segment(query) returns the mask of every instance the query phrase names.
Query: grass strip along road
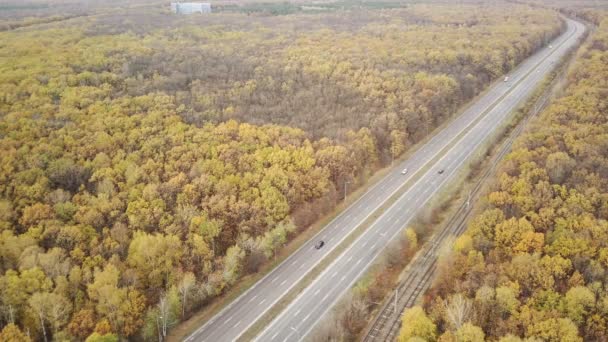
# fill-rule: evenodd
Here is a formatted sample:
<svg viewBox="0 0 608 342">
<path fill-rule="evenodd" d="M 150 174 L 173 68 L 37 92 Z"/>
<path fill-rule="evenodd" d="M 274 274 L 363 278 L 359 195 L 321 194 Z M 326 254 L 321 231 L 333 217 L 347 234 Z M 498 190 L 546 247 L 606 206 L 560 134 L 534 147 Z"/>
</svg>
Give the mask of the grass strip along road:
<svg viewBox="0 0 608 342">
<path fill-rule="evenodd" d="M 552 43 L 557 48 L 541 50 L 518 66 L 510 75 L 511 83 L 498 82 L 482 97 L 408 159 L 401 163 L 390 173 L 364 194 L 309 241 L 303 244 L 298 250 L 186 339 L 186 341 L 231 341 L 236 340 L 245 334 L 253 336 L 259 328 L 254 325 L 277 303 L 294 288 L 325 258 L 369 218 L 373 216 L 379 217 L 375 224 L 355 241 L 349 250 L 342 255 L 352 251 L 352 246 L 360 246 L 362 237 L 382 226 L 385 218 L 390 217 L 399 229 L 405 225 L 393 215 L 397 212 L 399 217 L 411 216 L 424 202 L 421 197 L 417 199 L 418 206 L 404 205 L 403 198 L 410 198 L 413 189 L 423 186 L 427 189 L 426 195 L 433 191 L 432 185 L 441 185 L 425 178 L 430 174 L 435 174 L 435 170 L 429 170 L 429 165 L 446 163 L 445 152 L 446 148 L 457 146 L 474 131 L 479 133 L 478 127 L 483 124 L 485 131 L 492 131 L 493 122 L 488 123 L 488 118 L 494 122 L 500 117 L 492 114 L 502 105 L 509 108 L 514 104 L 518 104 L 533 88 L 529 86 L 522 90 L 522 86 L 529 83 L 534 85 L 536 79 L 542 79 L 551 67 L 551 60 L 558 58 L 564 47 L 571 45 L 577 30 L 582 31 L 580 24 L 569 21 L 568 30 Z M 366 250 L 376 256 L 393 234 L 384 232 L 385 239 L 376 241 L 376 245 Z M 387 206 L 386 201 L 403 189 L 406 184 L 408 191 L 385 212 L 377 211 Z M 350 286 L 352 275 L 345 274 L 339 276 L 345 279 L 339 283 L 333 282 L 342 292 Z M 352 270 L 364 270 L 372 260 L 358 259 L 359 263 L 350 266 Z M 452 173 L 447 171 L 458 166 L 450 162 L 445 165 L 445 173 L 443 179 L 448 179 Z M 278 329 L 286 336 L 297 333 L 289 327 L 282 326 Z M 327 244 L 320 250 L 315 249 L 314 245 L 320 238 Z M 302 323 L 311 322 L 310 316 L 303 320 L 307 313 L 297 319 Z M 324 272 L 312 285 L 316 283 L 328 273 Z M 400 171 L 407 168 L 409 172 L 404 176 Z M 428 170 L 421 178 L 419 170 Z M 266 336 L 267 328 L 261 340 L 273 336 Z M 298 298 L 309 292 L 310 286 Z M 417 182 L 412 187 L 408 186 L 413 180 Z M 457 155 L 451 148 L 447 153 Z M 409 207 L 407 214 L 402 208 Z M 320 316 L 314 314 L 315 321 Z M 285 312 L 277 318 L 284 316 Z"/>
<path fill-rule="evenodd" d="M 362 275 L 386 246 L 428 202 L 432 197 L 446 186 L 449 182 L 465 165 L 475 152 L 509 116 L 517 106 L 527 99 L 533 91 L 556 65 L 555 61 L 563 56 L 573 47 L 584 32 L 584 26 L 580 23 L 568 20 L 568 31 L 554 42 L 554 48 L 539 52 L 540 58 L 530 65 L 526 65 L 510 75 L 513 85 L 504 84 L 510 89 L 489 104 L 490 111 L 459 140 L 451 143 L 448 151 L 427 171 L 367 230 L 338 258 L 329 266 L 257 337 L 257 341 L 291 341 L 303 339 L 323 316 Z"/>
</svg>

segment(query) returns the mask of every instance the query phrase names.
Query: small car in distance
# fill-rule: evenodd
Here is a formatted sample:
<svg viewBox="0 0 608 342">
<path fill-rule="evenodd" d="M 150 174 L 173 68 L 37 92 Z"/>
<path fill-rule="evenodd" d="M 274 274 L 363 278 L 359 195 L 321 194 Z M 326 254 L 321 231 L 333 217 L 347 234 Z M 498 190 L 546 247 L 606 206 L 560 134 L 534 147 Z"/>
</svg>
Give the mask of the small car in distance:
<svg viewBox="0 0 608 342">
<path fill-rule="evenodd" d="M 401 173 L 403 175 L 407 174 L 408 173 L 408 169 L 406 168 L 402 170 Z"/>
<path fill-rule="evenodd" d="M 438 174 L 443 174 L 444 173 L 444 169 L 440 169 L 439 171 L 438 169 Z"/>
<path fill-rule="evenodd" d="M 323 240 L 318 240 L 320 241 L 317 241 L 315 245 L 315 249 L 317 249 L 317 250 L 322 248 L 324 245 L 325 244 Z"/>
<path fill-rule="evenodd" d="M 510 77 L 506 76 L 505 75 L 504 82 L 508 82 L 509 78 Z"/>
</svg>

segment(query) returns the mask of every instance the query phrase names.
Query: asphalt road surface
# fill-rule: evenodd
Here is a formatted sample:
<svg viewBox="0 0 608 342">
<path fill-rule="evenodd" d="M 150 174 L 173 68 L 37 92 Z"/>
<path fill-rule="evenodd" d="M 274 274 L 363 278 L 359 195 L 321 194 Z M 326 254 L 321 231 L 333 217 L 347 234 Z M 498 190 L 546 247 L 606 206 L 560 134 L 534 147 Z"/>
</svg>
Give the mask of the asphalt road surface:
<svg viewBox="0 0 608 342">
<path fill-rule="evenodd" d="M 551 43 L 552 48 L 544 48 L 526 60 L 510 73 L 508 82 L 497 82 L 487 92 L 447 126 L 392 171 L 277 267 L 191 335 L 184 341 L 233 341 L 237 339 L 277 302 L 343 240 L 411 179 L 413 183 L 387 210 L 286 308 L 275 319 L 255 340 L 262 341 L 296 341 L 304 339 L 319 320 L 356 281 L 385 247 L 447 182 L 463 167 L 478 147 L 482 145 L 513 110 L 525 100 L 555 66 L 559 60 L 584 32 L 584 25 L 568 19 L 568 30 Z M 318 240 L 325 240 L 325 246 L 317 251 L 314 246 Z M 407 168 L 408 172 L 404 175 L 401 171 Z"/>
</svg>

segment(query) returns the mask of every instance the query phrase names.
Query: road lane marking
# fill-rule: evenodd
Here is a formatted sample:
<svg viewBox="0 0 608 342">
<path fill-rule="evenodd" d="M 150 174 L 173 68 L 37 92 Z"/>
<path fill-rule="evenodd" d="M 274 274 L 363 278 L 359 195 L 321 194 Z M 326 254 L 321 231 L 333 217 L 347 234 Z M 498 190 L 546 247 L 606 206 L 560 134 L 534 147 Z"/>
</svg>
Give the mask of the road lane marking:
<svg viewBox="0 0 608 342">
<path fill-rule="evenodd" d="M 247 302 L 249 303 L 256 299 L 257 297 L 257 295 L 256 295 Z"/>
<path fill-rule="evenodd" d="M 285 279 L 284 281 L 280 283 L 280 287 L 281 286 L 285 284 L 287 280 Z"/>
<path fill-rule="evenodd" d="M 260 303 L 261 306 L 266 300 L 267 299 L 263 299 Z"/>
<path fill-rule="evenodd" d="M 352 260 L 353 256 L 350 256 L 347 261 L 348 262 L 350 262 Z"/>
<path fill-rule="evenodd" d="M 373 250 L 376 246 L 377 244 L 377 242 L 373 244 L 372 248 Z"/>
<path fill-rule="evenodd" d="M 340 281 L 341 283 L 344 279 L 345 281 L 346 276 L 345 274 L 344 277 L 343 275 Z"/>
<path fill-rule="evenodd" d="M 294 317 L 297 317 L 299 313 L 300 313 L 302 309 L 299 309 L 295 312 Z"/>
<path fill-rule="evenodd" d="M 304 322 L 309 318 L 311 314 L 310 313 L 301 321 Z"/>
<path fill-rule="evenodd" d="M 279 332 L 275 333 L 271 338 L 271 340 L 274 340 L 279 333 Z"/>
<path fill-rule="evenodd" d="M 317 291 L 315 291 L 314 296 L 318 295 L 320 291 L 320 289 L 317 289 Z"/>
<path fill-rule="evenodd" d="M 376 189 L 378 189 L 380 184 L 387 184 L 382 182 L 387 180 L 390 176 L 386 176 L 382 181 L 375 184 L 345 209 L 322 229 L 309 240 L 312 240 L 323 232 L 328 232 L 332 227 L 336 227 L 338 220 L 342 217 L 343 213 L 354 210 L 356 211 L 364 207 L 364 201 L 369 194 L 370 200 L 372 192 Z M 272 275 L 272 272 L 266 275 L 246 291 L 234 300 L 226 307 L 219 312 L 215 317 L 223 314 L 227 310 L 237 303 L 248 293 L 255 288 L 266 279 Z M 301 280 L 305 276 L 306 272 L 304 272 L 296 282 L 280 295 L 273 303 L 273 304 L 277 302 Z M 287 263 L 292 256 L 304 250 L 306 245 L 304 244 L 294 252 L 284 261 L 279 264 L 279 266 Z M 203 331 L 209 325 L 211 321 L 209 321 L 198 328 L 195 332 L 190 335 L 189 339 Z M 383 205 L 379 204 L 369 213 L 365 216 L 365 220 L 369 217 L 378 209 Z M 270 281 L 273 283 L 277 280 L 279 276 L 278 275 Z M 396 193 L 400 189 L 396 189 L 391 193 L 389 197 Z M 247 326 L 245 330 L 252 326 L 256 322 L 252 322 Z M 320 260 L 310 267 L 315 267 L 322 261 Z M 343 241 L 348 236 L 344 236 L 339 242 Z M 243 334 L 241 333 L 234 338 L 237 339 Z M 440 138 L 433 137 L 431 141 L 436 140 Z M 269 308 L 260 314 L 265 314 Z M 365 209 L 369 209 L 369 206 L 365 206 Z M 313 245 L 310 249 L 314 249 Z M 362 210 L 361 212 L 365 214 Z"/>
<path fill-rule="evenodd" d="M 322 301 L 324 301 L 328 298 L 329 294 L 327 294 L 323 297 Z"/>
<path fill-rule="evenodd" d="M 226 321 L 224 321 L 223 325 L 224 323 L 224 325 L 231 321 L 233 317 L 234 316 L 230 316 Z"/>
<path fill-rule="evenodd" d="M 356 263 L 356 266 L 360 264 L 361 260 L 360 258 Z"/>
<path fill-rule="evenodd" d="M 241 321 L 240 321 L 234 325 L 233 328 L 237 328 L 241 323 Z"/>
<path fill-rule="evenodd" d="M 479 118 L 479 115 L 475 116 L 473 115 L 476 115 L 472 112 L 470 113 L 466 113 L 466 115 L 464 115 L 465 119 L 470 119 L 467 117 L 472 116 L 473 116 L 473 119 L 475 119 Z M 465 129 L 471 126 L 471 123 L 466 122 L 462 122 L 462 125 L 466 125 Z M 492 101 L 491 105 L 496 106 L 496 101 L 498 100 L 490 99 Z M 433 138 L 432 141 L 436 142 L 434 143 L 439 143 L 439 140 Z M 279 316 L 275 318 L 275 322 L 279 320 L 281 316 L 280 314 Z M 497 92 L 500 90 L 496 88 L 498 87 L 494 87 L 493 91 L 496 92 Z M 486 108 L 481 112 L 485 112 L 491 109 L 492 108 L 488 109 Z M 501 97 L 502 99 L 503 97 L 509 94 L 502 94 Z M 270 326 L 265 329 L 266 331 L 271 326 L 273 325 L 271 322 Z M 494 118 L 494 116 L 487 116 L 487 118 Z M 458 132 L 462 132 L 464 130 L 462 129 Z M 261 334 L 262 335 L 264 334 L 264 330 Z M 454 138 L 450 139 L 452 140 L 456 139 Z M 442 183 L 441 185 L 445 182 L 440 182 Z M 297 298 L 294 300 L 297 301 Z M 531 84 L 530 88 L 532 86 Z M 484 117 L 481 118 L 484 119 Z M 437 138 L 437 137 L 438 136 L 434 137 Z M 360 205 L 362 205 L 361 202 Z M 490 119 L 485 119 L 488 120 Z M 477 126 L 472 126 L 475 127 Z"/>
<path fill-rule="evenodd" d="M 485 141 L 486 137 L 487 139 L 487 134 L 486 136 L 482 137 L 482 139 L 480 139 L 480 143 L 484 141 Z M 444 182 L 441 182 L 440 186 L 444 184 L 447 181 L 442 181 Z M 312 327 L 306 331 L 306 335 L 307 334 L 309 330 L 310 331 L 311 328 L 312 330 Z M 435 192 L 437 191 L 433 191 L 433 194 L 437 193 Z M 353 245 L 356 244 L 356 240 L 353 244 Z M 460 163 L 461 165 L 463 161 L 464 163 L 464 160 Z M 339 295 L 338 297 L 340 297 Z M 375 259 L 375 256 L 374 257 Z M 358 276 L 357 277 L 358 279 Z"/>
<path fill-rule="evenodd" d="M 340 271 L 335 271 L 331 276 L 331 278 L 335 277 L 339 272 Z"/>
</svg>

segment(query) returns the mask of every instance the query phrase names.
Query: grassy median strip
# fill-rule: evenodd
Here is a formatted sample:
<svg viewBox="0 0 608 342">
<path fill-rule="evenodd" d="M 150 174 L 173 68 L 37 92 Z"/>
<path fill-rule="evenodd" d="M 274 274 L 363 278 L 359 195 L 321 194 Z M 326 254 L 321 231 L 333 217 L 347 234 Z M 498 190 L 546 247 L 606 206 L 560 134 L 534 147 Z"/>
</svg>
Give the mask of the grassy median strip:
<svg viewBox="0 0 608 342">
<path fill-rule="evenodd" d="M 364 185 L 353 192 L 346 201 L 339 205 L 329 214 L 294 238 L 281 250 L 273 261 L 263 266 L 260 272 L 245 276 L 233 288 L 202 311 L 173 329 L 169 337 L 169 341 L 181 340 L 192 333 L 212 317 L 226 307 L 286 259 L 306 242 L 315 235 L 366 192 L 384 178 L 394 168 L 390 166 L 377 171 Z M 266 325 L 290 302 L 327 267 L 332 260 L 338 256 L 399 198 L 403 193 L 438 161 L 453 146 L 450 144 L 442 149 L 432 160 L 428 162 L 420 169 L 392 196 L 360 225 L 349 233 L 348 237 L 307 274 L 302 280 L 241 336 L 240 340 L 251 340 L 261 331 L 261 327 Z M 452 141 L 457 142 L 474 127 L 499 103 L 533 71 L 526 74 L 477 118 L 456 136 Z M 402 162 L 430 141 L 436 135 L 460 116 L 455 114 L 449 121 L 441 125 L 434 130 L 434 134 L 430 135 L 415 145 L 406 153 L 398 159 L 396 163 Z M 482 97 L 500 81 L 497 81 L 480 94 L 463 106 L 461 114 Z M 541 63 L 551 56 L 549 55 L 538 63 Z"/>
<path fill-rule="evenodd" d="M 390 198 L 362 223 L 349 233 L 347 237 L 315 266 L 304 278 L 276 303 L 244 333 L 240 336 L 239 341 L 249 341 L 253 339 L 284 309 L 307 287 L 337 258 L 387 210 L 391 206 L 416 182 L 438 162 L 453 146 L 453 144 L 449 144 L 442 149 L 433 159 L 428 162 L 409 179 Z M 458 142 L 482 120 L 507 96 L 535 70 L 533 69 L 527 73 L 504 94 L 497 99 L 494 103 L 455 137 L 451 142 Z M 539 64 L 543 62 L 552 55 L 548 55 L 539 62 Z M 441 190 L 439 194 L 443 194 L 445 190 Z"/>
<path fill-rule="evenodd" d="M 431 211 L 441 210 L 431 223 L 432 236 L 422 241 L 431 241 L 435 235 L 446 229 L 452 229 L 451 225 L 455 222 L 461 221 L 459 225 L 466 225 L 467 221 L 479 206 L 472 206 L 463 211 L 459 210 L 467 201 L 475 202 L 479 198 L 487 191 L 488 180 L 495 172 L 498 164 L 510 150 L 514 141 L 524 129 L 528 121 L 543 109 L 552 93 L 561 88 L 559 84 L 572 59 L 576 47 L 567 53 L 558 66 L 536 89 L 523 105 L 508 114 L 509 120 L 505 121 L 488 142 L 479 147 L 474 155 L 473 159 L 468 162 L 465 169 L 458 173 L 448 186 L 430 200 L 429 205 Z M 388 295 L 373 312 L 367 327 L 358 338 L 368 334 L 379 314 L 378 308 L 383 308 L 393 299 Z M 403 280 L 411 269 L 414 263 L 410 262 L 402 271 L 399 277 L 399 283 Z M 440 248 L 440 251 L 446 251 L 456 236 L 448 238 Z M 411 260 L 415 261 L 426 249 L 426 242 Z M 378 270 L 370 270 L 365 276 L 369 277 Z M 392 293 L 394 287 L 385 292 Z M 420 293 L 417 303 L 423 297 Z"/>
<path fill-rule="evenodd" d="M 172 329 L 168 337 L 168 342 L 180 341 L 188 336 L 244 293 L 256 283 L 284 261 L 307 241 L 323 229 L 326 225 L 337 217 L 364 194 L 372 188 L 394 169 L 392 165 L 387 166 L 374 172 L 372 176 L 362 185 L 348 195 L 347 199 L 337 206 L 329 213 L 287 243 L 285 247 L 277 252 L 276 258 L 262 266 L 256 274 L 250 274 L 242 277 L 237 284 L 223 295 L 217 298 L 209 305 L 186 321 Z M 436 135 L 456 120 L 461 115 L 453 115 L 451 118 L 436 128 L 426 137 L 409 148 L 405 153 L 395 160 L 393 164 L 397 165 L 410 157 L 429 142 Z M 457 113 L 463 113 L 495 86 L 498 81 L 488 87 L 474 98 L 463 105 Z"/>
<path fill-rule="evenodd" d="M 329 254 L 293 288 L 249 329 L 242 335 L 239 341 L 247 341 L 253 339 L 266 326 L 315 279 L 360 236 L 392 205 L 423 175 L 439 160 L 445 155 L 452 145 L 448 145 L 441 150 L 432 160 L 428 162 L 411 177 L 407 182 L 367 219 L 350 233 L 346 239 Z M 471 174 L 470 166 L 474 161 L 470 161 L 465 170 L 460 171 L 454 180 L 450 181 L 446 188 L 440 191 L 427 206 L 435 208 L 448 207 L 460 196 L 454 195 L 454 190 L 461 190 L 455 192 L 462 194 L 462 189 L 466 188 L 463 183 L 463 178 Z M 504 138 L 507 132 L 513 128 L 513 123 L 522 119 L 513 112 L 522 112 L 519 108 L 507 115 L 511 120 L 505 121 L 497 131 L 490 138 L 490 142 L 482 144 L 476 151 L 486 152 L 495 144 L 498 137 Z M 487 114 L 533 72 L 534 68 L 514 85 L 475 120 L 455 137 L 452 141 L 459 141 L 474 127 L 487 116 Z M 534 93 L 527 99 L 524 106 L 531 102 L 530 98 L 537 99 L 537 94 L 547 85 L 545 80 Z M 552 55 L 550 55 L 541 60 L 540 64 Z M 445 199 L 437 204 L 437 198 Z M 444 217 L 451 217 L 447 212 Z"/>
</svg>

